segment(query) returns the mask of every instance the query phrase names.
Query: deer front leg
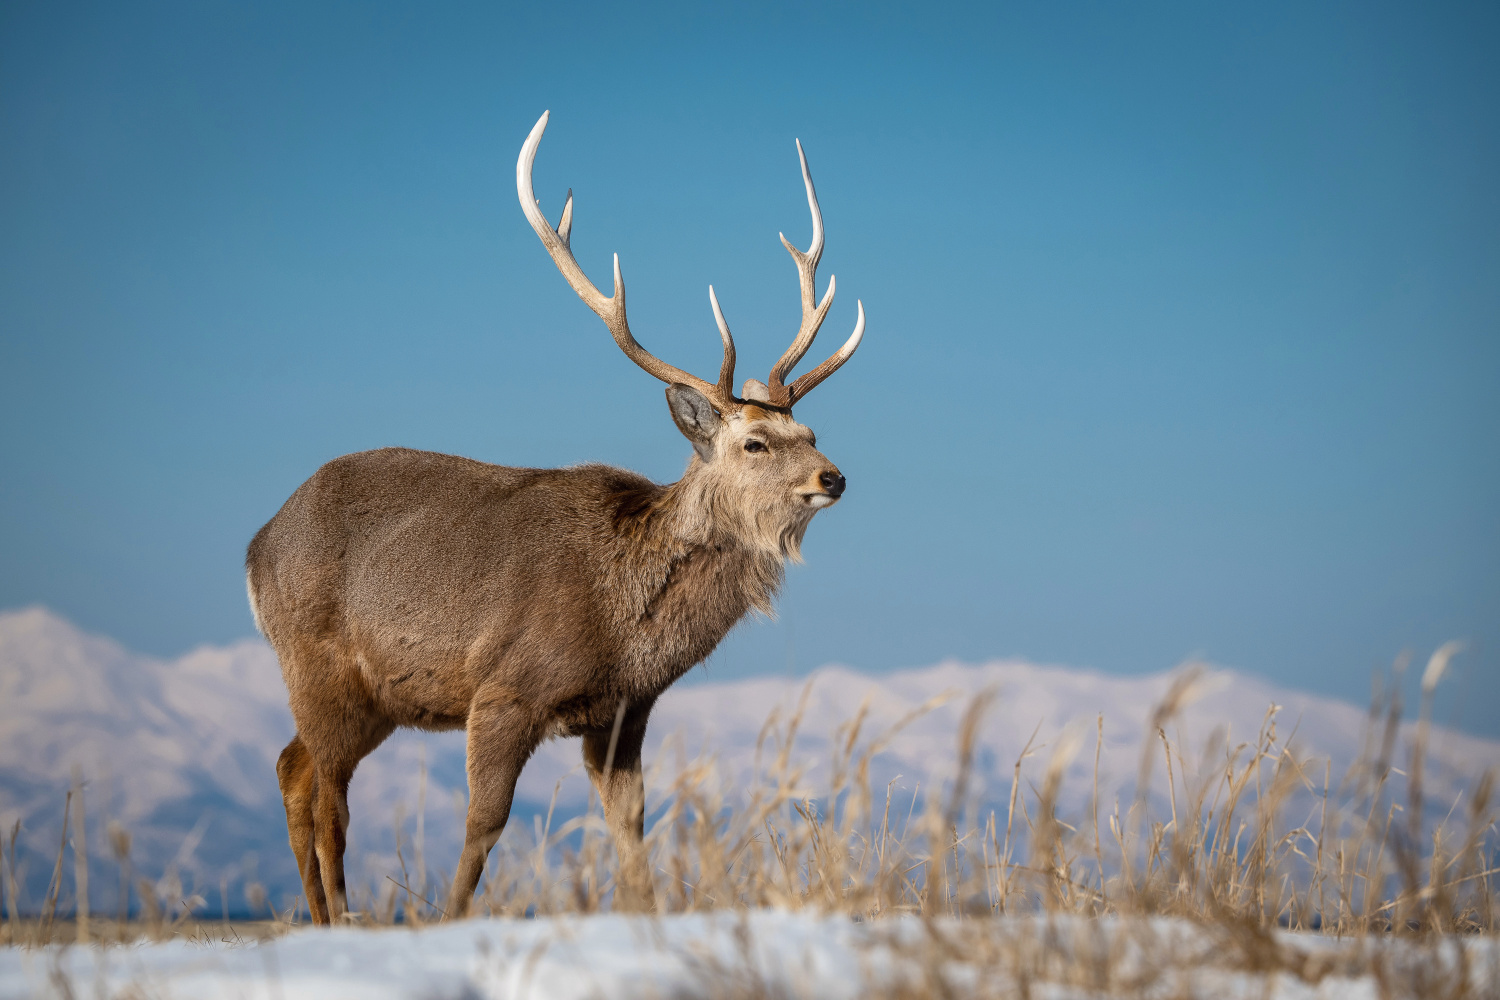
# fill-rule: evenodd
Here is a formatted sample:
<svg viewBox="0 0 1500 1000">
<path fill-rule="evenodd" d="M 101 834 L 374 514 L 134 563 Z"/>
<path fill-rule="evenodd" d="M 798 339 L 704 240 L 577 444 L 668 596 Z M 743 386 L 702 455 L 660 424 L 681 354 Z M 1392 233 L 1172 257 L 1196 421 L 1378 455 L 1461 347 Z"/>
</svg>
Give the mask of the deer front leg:
<svg viewBox="0 0 1500 1000">
<path fill-rule="evenodd" d="M 467 766 L 469 797 L 464 844 L 446 907 L 445 919 L 457 919 L 466 916 L 489 852 L 502 834 L 511 808 L 515 785 L 522 768 L 541 738 L 534 715 L 511 699 L 498 695 L 488 698 L 482 693 L 471 707 L 467 728 Z"/>
<path fill-rule="evenodd" d="M 644 813 L 644 793 L 641 756 L 649 705 L 645 711 L 627 713 L 616 736 L 613 729 L 588 733 L 583 738 L 583 755 L 587 771 L 603 803 L 606 821 L 610 827 L 616 844 L 619 864 L 613 909 L 620 912 L 654 912 L 656 908 L 648 854 L 643 841 Z M 612 757 L 609 750 L 612 738 L 614 743 Z"/>
</svg>

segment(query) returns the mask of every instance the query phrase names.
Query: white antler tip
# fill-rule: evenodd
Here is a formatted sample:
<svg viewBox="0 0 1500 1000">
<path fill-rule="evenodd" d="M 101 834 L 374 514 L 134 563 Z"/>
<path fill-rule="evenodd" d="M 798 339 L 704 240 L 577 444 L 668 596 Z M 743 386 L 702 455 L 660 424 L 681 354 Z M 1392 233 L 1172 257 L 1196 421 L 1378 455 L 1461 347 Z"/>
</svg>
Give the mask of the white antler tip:
<svg viewBox="0 0 1500 1000">
<path fill-rule="evenodd" d="M 865 331 L 866 319 L 861 300 L 857 300 L 857 321 L 853 333 L 840 352 L 846 358 L 851 355 L 859 345 Z"/>
<path fill-rule="evenodd" d="M 715 294 L 714 287 L 710 283 L 709 290 L 709 295 L 712 311 L 723 342 L 727 351 L 733 351 L 732 337 Z"/>
<path fill-rule="evenodd" d="M 528 135 L 522 147 L 517 163 L 517 192 L 523 212 L 539 235 L 546 241 L 542 230 L 551 228 L 536 203 L 531 177 L 532 167 L 542 135 L 547 124 L 549 112 L 544 112 Z"/>
<path fill-rule="evenodd" d="M 815 266 L 821 256 L 823 245 L 823 221 L 805 152 L 798 139 L 796 143 L 798 151 L 801 170 L 812 220 L 813 233 L 806 256 L 810 258 Z"/>
</svg>

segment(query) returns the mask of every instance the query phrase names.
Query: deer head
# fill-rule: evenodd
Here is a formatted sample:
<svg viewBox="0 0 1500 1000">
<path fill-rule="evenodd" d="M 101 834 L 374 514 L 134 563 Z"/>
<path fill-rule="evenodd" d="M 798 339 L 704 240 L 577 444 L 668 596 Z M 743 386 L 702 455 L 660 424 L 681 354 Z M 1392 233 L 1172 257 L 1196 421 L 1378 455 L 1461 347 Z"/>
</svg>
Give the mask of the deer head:
<svg viewBox="0 0 1500 1000">
<path fill-rule="evenodd" d="M 706 526 L 730 532 L 758 548 L 796 559 L 807 523 L 818 509 L 835 504 L 845 490 L 845 477 L 816 449 L 814 432 L 792 419 L 792 406 L 844 364 L 859 346 L 865 329 L 865 315 L 860 301 L 854 331 L 842 347 L 824 362 L 786 385 L 785 379 L 809 350 L 832 304 L 837 282 L 832 276 L 821 301 L 815 291 L 816 270 L 825 244 L 822 215 L 800 140 L 797 146 L 813 227 L 812 240 L 805 254 L 780 235 L 798 268 L 803 320 L 791 345 L 772 368 L 765 383 L 749 378 L 737 397 L 734 393 L 736 347 L 712 286 L 708 296 L 724 349 L 718 380 L 713 384 L 664 362 L 645 350 L 630 332 L 626 316 L 625 293 L 618 254 L 614 256 L 613 295 L 605 298 L 584 274 L 570 248 L 574 201 L 570 189 L 556 229 L 545 218 L 533 193 L 532 167 L 551 112 L 544 112 L 528 136 L 517 162 L 517 193 L 524 213 L 569 285 L 602 320 L 623 352 L 642 369 L 664 382 L 671 416 L 696 451 L 682 483 L 699 495 L 692 507 L 702 512 Z"/>
</svg>

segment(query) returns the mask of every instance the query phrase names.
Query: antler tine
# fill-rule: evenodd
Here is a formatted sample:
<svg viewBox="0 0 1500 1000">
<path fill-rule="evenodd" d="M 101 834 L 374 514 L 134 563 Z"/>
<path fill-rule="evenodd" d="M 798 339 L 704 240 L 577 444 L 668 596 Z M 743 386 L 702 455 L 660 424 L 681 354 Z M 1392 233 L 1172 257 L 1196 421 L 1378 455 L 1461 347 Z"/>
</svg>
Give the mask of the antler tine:
<svg viewBox="0 0 1500 1000">
<path fill-rule="evenodd" d="M 708 395 L 722 409 L 736 404 L 733 394 L 724 390 L 723 372 L 728 371 L 731 381 L 734 358 L 732 341 L 721 318 L 720 326 L 725 345 L 725 359 L 719 385 L 714 385 L 662 361 L 647 351 L 636 341 L 628 327 L 624 286 L 617 253 L 613 265 L 614 288 L 612 297 L 604 297 L 582 271 L 570 248 L 573 208 L 572 193 L 570 189 L 558 228 L 554 229 L 542 213 L 533 192 L 532 171 L 535 157 L 550 116 L 549 111 L 543 113 L 523 144 L 517 163 L 516 175 L 518 196 L 523 212 L 559 270 L 576 293 L 604 322 L 620 349 L 642 369 L 664 382 L 689 385 Z"/>
<path fill-rule="evenodd" d="M 824 229 L 822 216 L 804 150 L 800 144 L 800 139 L 794 139 L 797 149 L 812 219 L 813 231 L 811 242 L 806 255 L 814 266 L 820 261 L 824 245 Z M 786 242 L 783 234 L 782 241 Z"/>
<path fill-rule="evenodd" d="M 857 320 L 854 331 L 845 343 L 837 352 L 815 368 L 796 379 L 787 389 L 789 406 L 806 396 L 809 391 L 827 378 L 842 366 L 853 354 L 861 342 L 865 329 L 865 316 L 861 301 L 857 300 L 858 310 Z"/>
<path fill-rule="evenodd" d="M 712 285 L 709 285 L 709 296 L 713 313 L 720 333 L 723 346 L 723 358 L 718 383 L 716 387 L 719 393 L 730 399 L 734 398 L 733 386 L 736 362 L 736 349 L 730 332 L 718 302 Z"/>
<path fill-rule="evenodd" d="M 573 205 L 573 191 L 569 188 L 565 204 L 557 231 L 559 237 L 565 246 L 569 246 L 572 223 Z"/>
<path fill-rule="evenodd" d="M 789 387 L 784 385 L 784 379 L 801 360 L 812 344 L 832 304 L 836 289 L 836 276 L 830 276 L 828 289 L 820 302 L 816 299 L 816 270 L 824 248 L 824 231 L 823 220 L 804 150 L 797 139 L 797 148 L 813 226 L 812 240 L 806 253 L 798 250 L 780 233 L 781 241 L 793 258 L 798 268 L 803 320 L 794 341 L 772 369 L 768 378 L 772 404 L 789 407 L 844 363 L 857 347 L 863 334 L 864 318 L 861 304 L 855 332 L 840 350 L 816 369 L 799 378 Z"/>
</svg>

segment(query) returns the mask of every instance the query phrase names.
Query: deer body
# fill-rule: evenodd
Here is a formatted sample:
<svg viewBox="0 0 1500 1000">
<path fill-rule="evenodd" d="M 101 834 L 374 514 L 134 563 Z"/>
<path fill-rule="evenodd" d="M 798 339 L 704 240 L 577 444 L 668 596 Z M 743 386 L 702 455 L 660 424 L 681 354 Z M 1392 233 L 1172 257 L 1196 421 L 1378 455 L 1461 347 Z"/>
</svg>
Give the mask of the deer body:
<svg viewBox="0 0 1500 1000">
<path fill-rule="evenodd" d="M 260 615 L 272 637 L 317 634 L 343 668 L 339 680 L 391 724 L 436 730 L 462 728 L 478 693 L 503 686 L 549 734 L 576 735 L 590 728 L 611 728 L 618 703 L 646 704 L 708 654 L 751 606 L 766 608 L 783 572 L 780 555 L 749 549 L 732 536 L 709 534 L 680 511 L 683 484 L 661 487 L 633 473 L 601 465 L 559 470 L 515 469 L 408 449 L 386 449 L 336 458 L 308 480 L 254 539 L 249 556 Z"/>
<path fill-rule="evenodd" d="M 247 552 L 247 584 L 256 621 L 277 651 L 298 732 L 277 763 L 291 841 L 315 922 L 338 919 L 346 909 L 342 861 L 348 820 L 346 790 L 358 762 L 397 728 L 467 729 L 470 796 L 464 846 L 447 905 L 448 916 L 463 915 L 509 814 L 516 778 L 539 742 L 554 735 L 582 735 L 585 766 L 598 791 L 620 855 L 616 908 L 651 909 L 655 899 L 645 849 L 640 751 L 650 711 L 660 693 L 707 655 L 752 607 L 769 611 L 787 559 L 797 559 L 807 523 L 842 494 L 845 479 L 816 448 L 812 432 L 791 418 L 790 404 L 844 362 L 863 333 L 863 314 L 846 349 L 788 387 L 781 379 L 807 349 L 833 293 L 808 313 L 813 268 L 821 248 L 821 220 L 803 160 L 816 240 L 807 256 L 791 248 L 803 274 L 804 328 L 766 385 L 747 381 L 743 399 L 728 390 L 735 360 L 732 339 L 710 290 L 727 357 L 716 386 L 652 358 L 629 335 L 616 261 L 616 295 L 605 300 L 579 271 L 567 246 L 572 196 L 555 231 L 530 201 L 530 161 L 547 120 L 545 114 L 523 149 L 517 178 L 523 208 L 560 268 L 634 361 L 667 382 L 670 414 L 696 451 L 681 481 L 663 486 L 628 471 L 596 464 L 556 470 L 511 468 L 406 448 L 345 455 L 321 467 L 256 535 Z"/>
</svg>

